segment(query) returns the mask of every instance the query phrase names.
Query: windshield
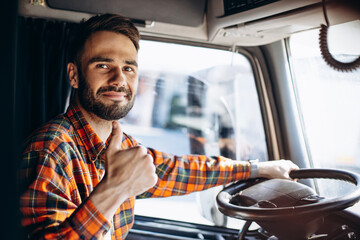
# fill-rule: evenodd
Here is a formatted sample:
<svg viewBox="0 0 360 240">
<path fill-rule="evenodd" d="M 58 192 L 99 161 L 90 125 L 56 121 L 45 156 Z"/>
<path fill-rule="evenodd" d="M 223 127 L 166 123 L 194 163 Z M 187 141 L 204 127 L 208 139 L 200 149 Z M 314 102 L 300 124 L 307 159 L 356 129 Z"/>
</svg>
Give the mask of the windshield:
<svg viewBox="0 0 360 240">
<path fill-rule="evenodd" d="M 349 72 L 339 72 L 326 65 L 320 54 L 318 43 L 319 31 L 315 30 L 294 35 L 289 40 L 292 66 L 299 106 L 302 112 L 303 126 L 309 154 L 312 166 L 319 168 L 326 168 L 343 169 L 360 173 L 360 110 L 359 106 L 360 98 L 360 70 Z M 360 38 L 359 21 L 331 27 L 329 29 L 329 49 L 335 58 L 344 62 L 353 61 L 360 53 L 359 45 L 356 41 Z M 352 189 L 351 185 L 334 181 L 333 183 L 318 181 L 320 194 L 334 196 L 344 194 Z M 360 214 L 360 205 L 358 204 L 353 208 Z"/>
<path fill-rule="evenodd" d="M 209 48 L 142 40 L 140 44 L 139 59 L 139 88 L 133 110 L 121 121 L 124 131 L 136 138 L 143 145 L 162 151 L 179 155 L 191 154 L 222 155 L 233 159 L 244 160 L 257 158 L 261 161 L 267 161 L 267 151 L 264 130 L 252 68 L 248 60 L 244 55 L 226 50 L 213 49 Z M 221 187 L 199 193 L 195 193 L 185 196 L 162 199 L 138 199 L 136 205 L 135 214 L 197 223 L 223 225 L 236 220 L 229 220 L 216 209 L 215 202 L 215 197 Z"/>
</svg>

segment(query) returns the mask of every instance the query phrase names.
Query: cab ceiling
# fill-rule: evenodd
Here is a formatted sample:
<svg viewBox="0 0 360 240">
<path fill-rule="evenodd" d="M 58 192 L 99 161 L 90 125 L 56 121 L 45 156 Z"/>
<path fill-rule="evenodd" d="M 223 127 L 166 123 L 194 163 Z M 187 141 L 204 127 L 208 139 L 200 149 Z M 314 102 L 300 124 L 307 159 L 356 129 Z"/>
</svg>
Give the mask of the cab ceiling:
<svg viewBox="0 0 360 240">
<path fill-rule="evenodd" d="M 257 46 L 267 44 L 287 37 L 294 33 L 316 28 L 325 23 L 322 7 L 322 0 L 217 0 L 88 0 L 84 1 L 64 0 L 19 0 L 19 14 L 28 17 L 35 17 L 78 22 L 99 13 L 117 13 L 137 21 L 141 36 L 146 36 L 215 44 L 225 46 Z M 330 22 L 333 25 L 351 21 L 360 21 L 360 13 L 359 0 L 326 0 L 327 10 Z M 248 3 L 261 2 L 262 4 L 252 8 L 239 11 L 226 12 L 226 4 L 241 3 Z"/>
</svg>

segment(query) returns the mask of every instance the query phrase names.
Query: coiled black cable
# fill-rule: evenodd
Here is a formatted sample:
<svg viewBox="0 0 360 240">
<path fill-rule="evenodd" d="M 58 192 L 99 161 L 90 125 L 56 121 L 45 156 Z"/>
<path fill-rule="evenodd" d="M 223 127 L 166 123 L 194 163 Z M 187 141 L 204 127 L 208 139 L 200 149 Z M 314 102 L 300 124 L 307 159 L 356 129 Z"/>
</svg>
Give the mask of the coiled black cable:
<svg viewBox="0 0 360 240">
<path fill-rule="evenodd" d="M 334 69 L 338 71 L 351 71 L 355 70 L 360 67 L 360 55 L 358 58 L 351 62 L 346 62 L 348 63 L 341 62 L 335 59 L 330 52 L 328 46 L 328 34 L 329 22 L 327 16 L 325 4 L 325 0 L 323 0 L 323 10 L 326 23 L 326 25 L 322 24 L 321 24 L 320 28 L 319 41 L 320 49 L 322 57 L 327 64 Z"/>
</svg>

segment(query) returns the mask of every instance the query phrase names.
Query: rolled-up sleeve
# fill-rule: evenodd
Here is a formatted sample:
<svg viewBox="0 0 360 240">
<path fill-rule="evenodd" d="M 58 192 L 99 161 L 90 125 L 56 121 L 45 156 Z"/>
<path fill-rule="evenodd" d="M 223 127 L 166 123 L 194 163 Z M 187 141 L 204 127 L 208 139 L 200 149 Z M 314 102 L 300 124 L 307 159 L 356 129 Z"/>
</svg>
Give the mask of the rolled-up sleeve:
<svg viewBox="0 0 360 240">
<path fill-rule="evenodd" d="M 149 153 L 153 156 L 157 174 L 159 179 L 156 185 L 137 198 L 160 197 L 165 197 L 177 195 L 182 195 L 206 189 L 212 187 L 229 183 L 238 180 L 248 179 L 250 172 L 250 166 L 248 162 L 231 160 L 231 159 L 219 156 L 215 157 L 209 157 L 201 155 L 197 155 L 177 156 L 168 154 L 151 149 L 149 149 Z"/>
</svg>

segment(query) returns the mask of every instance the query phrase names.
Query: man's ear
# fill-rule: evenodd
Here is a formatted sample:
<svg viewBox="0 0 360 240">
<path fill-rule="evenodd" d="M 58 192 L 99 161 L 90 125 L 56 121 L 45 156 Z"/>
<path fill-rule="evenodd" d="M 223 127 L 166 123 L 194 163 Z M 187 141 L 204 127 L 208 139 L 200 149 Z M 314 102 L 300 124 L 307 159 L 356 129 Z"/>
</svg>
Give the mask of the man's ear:
<svg viewBox="0 0 360 240">
<path fill-rule="evenodd" d="M 78 88 L 79 82 L 78 68 L 77 67 L 75 64 L 70 62 L 67 66 L 67 73 L 69 78 L 69 82 L 72 87 L 76 89 Z"/>
</svg>

